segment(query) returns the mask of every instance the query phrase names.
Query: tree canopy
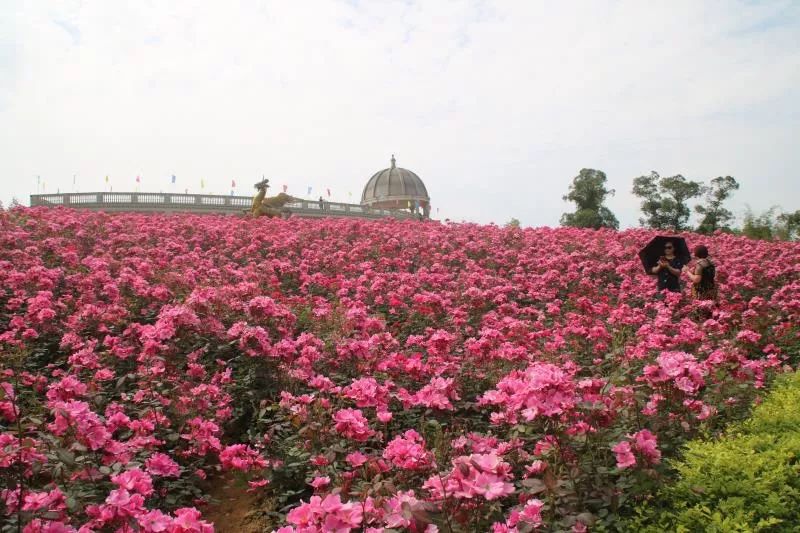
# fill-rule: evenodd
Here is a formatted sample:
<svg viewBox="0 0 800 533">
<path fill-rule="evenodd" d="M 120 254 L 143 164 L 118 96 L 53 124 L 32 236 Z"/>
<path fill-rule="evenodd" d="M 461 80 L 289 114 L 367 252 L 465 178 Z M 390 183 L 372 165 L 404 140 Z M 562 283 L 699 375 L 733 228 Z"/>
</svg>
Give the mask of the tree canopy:
<svg viewBox="0 0 800 533">
<path fill-rule="evenodd" d="M 565 226 L 600 229 L 604 227 L 618 229 L 619 223 L 614 214 L 603 204 L 607 196 L 613 195 L 615 191 L 606 188 L 607 177 L 604 172 L 594 169 L 583 168 L 573 180 L 569 188 L 569 193 L 562 198 L 576 204 L 576 211 L 572 213 L 564 213 L 561 218 L 561 224 Z"/>
<path fill-rule="evenodd" d="M 748 206 L 744 215 L 741 233 L 746 236 L 753 239 L 768 240 L 779 238 L 779 233 L 778 222 L 775 214 L 778 208 L 775 206 L 760 214 L 755 214 Z"/>
<path fill-rule="evenodd" d="M 632 193 L 642 199 L 641 209 L 644 215 L 639 222 L 644 226 L 657 229 L 668 229 L 679 231 L 688 229 L 687 223 L 692 211 L 687 205 L 687 200 L 699 196 L 702 191 L 701 183 L 687 179 L 680 174 L 669 177 L 663 177 L 653 170 L 649 175 L 640 176 L 634 179 Z"/>
<path fill-rule="evenodd" d="M 790 240 L 797 239 L 800 235 L 800 209 L 792 213 L 783 213 L 778 216 L 778 220 L 785 232 L 786 238 Z"/>
<path fill-rule="evenodd" d="M 717 230 L 730 230 L 729 224 L 734 220 L 734 216 L 731 211 L 723 207 L 723 203 L 731 196 L 734 191 L 739 189 L 739 184 L 732 176 L 720 176 L 710 180 L 710 185 L 702 188 L 702 192 L 705 198 L 705 204 L 697 205 L 695 208 L 696 212 L 703 216 L 701 221 L 697 228 L 697 232 L 709 234 Z"/>
</svg>

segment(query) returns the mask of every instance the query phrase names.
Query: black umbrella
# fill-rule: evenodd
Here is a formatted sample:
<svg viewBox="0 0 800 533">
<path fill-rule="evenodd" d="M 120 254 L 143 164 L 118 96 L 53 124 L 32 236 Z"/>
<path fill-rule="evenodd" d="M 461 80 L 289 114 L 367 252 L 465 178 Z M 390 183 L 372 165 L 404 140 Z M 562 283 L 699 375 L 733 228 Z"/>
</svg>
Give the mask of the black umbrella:
<svg viewBox="0 0 800 533">
<path fill-rule="evenodd" d="M 657 265 L 660 257 L 664 256 L 664 248 L 667 243 L 672 243 L 674 247 L 674 252 L 676 256 L 682 260 L 685 265 L 691 261 L 691 254 L 684 238 L 675 236 L 656 236 L 641 250 L 638 255 L 647 274 L 652 274 L 651 269 Z"/>
</svg>

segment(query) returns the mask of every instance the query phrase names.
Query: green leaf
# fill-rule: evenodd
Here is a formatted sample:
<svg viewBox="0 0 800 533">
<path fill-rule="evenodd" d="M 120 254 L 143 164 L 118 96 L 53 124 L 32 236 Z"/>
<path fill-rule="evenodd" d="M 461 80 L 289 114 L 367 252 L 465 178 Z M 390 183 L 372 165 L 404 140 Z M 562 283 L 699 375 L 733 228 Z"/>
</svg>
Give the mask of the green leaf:
<svg viewBox="0 0 800 533">
<path fill-rule="evenodd" d="M 75 454 L 68 450 L 59 447 L 56 451 L 56 455 L 60 461 L 64 463 L 69 466 L 73 466 L 75 463 Z"/>
<path fill-rule="evenodd" d="M 534 495 L 545 491 L 547 487 L 543 481 L 539 479 L 535 478 L 530 478 L 522 481 L 523 486 L 529 489 L 529 493 Z"/>
<path fill-rule="evenodd" d="M 78 503 L 76 499 L 72 496 L 68 496 L 65 500 L 65 504 L 68 510 L 72 512 L 76 511 L 78 507 Z"/>
</svg>

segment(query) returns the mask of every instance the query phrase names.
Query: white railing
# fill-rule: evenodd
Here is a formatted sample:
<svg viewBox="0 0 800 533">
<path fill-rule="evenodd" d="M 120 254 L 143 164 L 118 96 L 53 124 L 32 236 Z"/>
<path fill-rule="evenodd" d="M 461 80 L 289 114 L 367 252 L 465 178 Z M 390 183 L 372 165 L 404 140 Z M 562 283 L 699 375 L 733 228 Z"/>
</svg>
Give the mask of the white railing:
<svg viewBox="0 0 800 533">
<path fill-rule="evenodd" d="M 179 211 L 201 213 L 217 213 L 240 214 L 249 210 L 252 204 L 252 198 L 248 196 L 229 196 L 170 193 L 107 192 L 40 194 L 30 195 L 30 206 L 57 206 L 104 211 L 162 212 Z M 371 218 L 393 217 L 398 218 L 415 218 L 412 213 L 405 211 L 382 209 L 375 209 L 360 205 L 334 202 L 323 202 L 299 199 L 285 205 L 294 215 L 318 217 L 325 216 Z"/>
</svg>

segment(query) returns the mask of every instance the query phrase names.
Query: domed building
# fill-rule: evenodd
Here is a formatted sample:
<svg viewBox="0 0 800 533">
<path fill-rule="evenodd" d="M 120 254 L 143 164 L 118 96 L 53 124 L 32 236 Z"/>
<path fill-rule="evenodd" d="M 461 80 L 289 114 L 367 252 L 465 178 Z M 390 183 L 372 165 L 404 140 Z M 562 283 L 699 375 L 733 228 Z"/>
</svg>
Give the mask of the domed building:
<svg viewBox="0 0 800 533">
<path fill-rule="evenodd" d="M 407 209 L 416 213 L 421 213 L 427 218 L 430 213 L 430 200 L 426 187 L 420 178 L 414 172 L 396 166 L 396 161 L 393 154 L 391 161 L 391 166 L 376 173 L 369 179 L 362 192 L 361 205 L 373 208 L 392 209 Z"/>
</svg>

